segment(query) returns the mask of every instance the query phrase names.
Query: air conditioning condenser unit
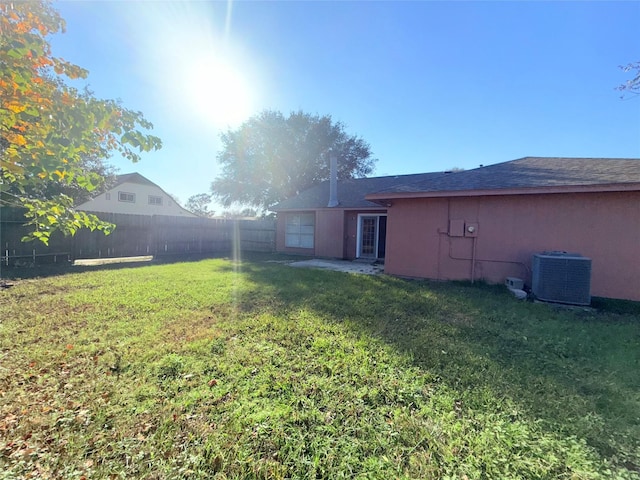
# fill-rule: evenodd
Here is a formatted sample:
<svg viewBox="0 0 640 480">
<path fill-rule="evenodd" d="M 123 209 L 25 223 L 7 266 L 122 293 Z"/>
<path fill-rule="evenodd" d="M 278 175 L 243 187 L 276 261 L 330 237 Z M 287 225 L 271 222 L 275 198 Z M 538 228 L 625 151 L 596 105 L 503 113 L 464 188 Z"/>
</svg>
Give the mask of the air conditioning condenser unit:
<svg viewBox="0 0 640 480">
<path fill-rule="evenodd" d="M 532 266 L 532 293 L 537 299 L 545 301 L 578 305 L 589 305 L 591 301 L 590 291 L 591 271 L 591 259 L 574 253 L 560 252 L 545 252 L 533 255 Z"/>
</svg>

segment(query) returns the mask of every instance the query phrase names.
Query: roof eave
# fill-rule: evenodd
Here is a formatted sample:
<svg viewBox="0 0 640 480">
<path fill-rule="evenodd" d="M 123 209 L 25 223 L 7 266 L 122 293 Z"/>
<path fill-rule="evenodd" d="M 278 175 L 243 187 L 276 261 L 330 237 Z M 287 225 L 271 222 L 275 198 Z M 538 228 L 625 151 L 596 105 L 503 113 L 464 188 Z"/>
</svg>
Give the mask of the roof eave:
<svg viewBox="0 0 640 480">
<path fill-rule="evenodd" d="M 385 192 L 369 194 L 365 196 L 365 200 L 381 204 L 386 201 L 394 199 L 458 197 L 492 196 L 509 195 L 553 194 L 556 193 L 579 193 L 612 192 L 640 191 L 640 183 L 634 183 L 622 184 L 619 183 L 615 184 L 581 185 L 542 187 L 512 188 L 496 189 L 456 190 L 412 192 Z"/>
<path fill-rule="evenodd" d="M 307 211 L 334 211 L 338 210 L 347 211 L 356 210 L 361 211 L 376 210 L 380 210 L 381 207 L 377 205 L 364 206 L 342 205 L 334 207 L 300 207 L 282 208 L 272 209 L 273 212 L 279 213 Z"/>
</svg>

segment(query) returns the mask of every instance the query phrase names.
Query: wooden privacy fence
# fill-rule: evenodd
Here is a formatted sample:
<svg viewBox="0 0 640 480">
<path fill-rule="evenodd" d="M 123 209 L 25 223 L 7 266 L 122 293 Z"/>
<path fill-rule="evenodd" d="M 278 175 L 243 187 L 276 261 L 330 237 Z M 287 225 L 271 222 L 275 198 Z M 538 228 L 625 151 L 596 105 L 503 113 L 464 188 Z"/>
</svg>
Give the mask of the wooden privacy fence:
<svg viewBox="0 0 640 480">
<path fill-rule="evenodd" d="M 116 224 L 116 229 L 108 236 L 96 231 L 92 232 L 86 229 L 79 230 L 74 237 L 66 237 L 57 233 L 51 237 L 48 247 L 38 241 L 25 243 L 20 240 L 29 231 L 23 225 L 25 221 L 21 210 L 4 208 L 0 212 L 0 230 L 1 260 L 3 265 L 13 265 L 67 262 L 76 259 L 152 255 L 157 256 L 179 254 L 231 254 L 236 249 L 247 252 L 275 252 L 275 221 L 258 219 L 218 219 L 100 213 L 96 213 L 101 219 Z"/>
</svg>

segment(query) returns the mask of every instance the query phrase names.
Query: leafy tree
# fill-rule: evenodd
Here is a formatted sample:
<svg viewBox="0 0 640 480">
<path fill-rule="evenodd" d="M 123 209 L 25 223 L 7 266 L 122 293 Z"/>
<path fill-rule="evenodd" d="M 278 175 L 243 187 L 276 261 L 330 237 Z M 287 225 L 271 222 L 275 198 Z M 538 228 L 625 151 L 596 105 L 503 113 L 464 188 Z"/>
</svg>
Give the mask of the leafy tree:
<svg viewBox="0 0 640 480">
<path fill-rule="evenodd" d="M 140 153 L 161 148 L 161 139 L 144 132 L 153 127 L 141 113 L 125 109 L 117 101 L 96 99 L 87 88 L 81 91 L 67 84 L 64 80 L 85 79 L 88 71 L 53 55 L 46 36 L 64 31 L 65 22 L 47 0 L 26 2 L 0 2 L 0 131 L 0 204 L 26 208 L 27 224 L 32 226 L 32 233 L 23 240 L 38 239 L 47 244 L 52 232 L 59 231 L 66 235 L 73 235 L 78 228 L 98 229 L 108 234 L 114 226 L 91 215 L 73 209 L 74 201 L 69 191 L 90 192 L 103 182 L 100 172 L 87 166 L 92 162 L 99 162 L 117 152 L 134 162 L 140 160 Z"/>
<path fill-rule="evenodd" d="M 209 210 L 209 204 L 211 203 L 212 199 L 211 195 L 205 193 L 201 193 L 189 197 L 185 206 L 186 209 L 195 214 L 204 217 L 212 217 L 215 215 L 215 211 Z"/>
<path fill-rule="evenodd" d="M 15 183 L 6 186 L 5 193 L 8 198 L 11 194 L 14 197 L 26 196 L 32 198 L 45 199 L 54 197 L 57 195 L 63 194 L 69 197 L 73 200 L 73 205 L 77 205 L 85 202 L 104 192 L 116 184 L 116 168 L 109 164 L 105 163 L 103 159 L 94 157 L 83 157 L 77 165 L 83 176 L 97 174 L 95 189 L 91 191 L 81 187 L 75 182 L 68 183 L 47 179 L 41 181 L 33 184 L 21 185 Z"/>
<path fill-rule="evenodd" d="M 252 208 L 247 207 L 242 209 L 234 209 L 224 210 L 222 213 L 222 217 L 228 219 L 254 218 L 259 216 L 257 210 Z"/>
<path fill-rule="evenodd" d="M 230 130 L 220 136 L 224 147 L 217 157 L 222 166 L 222 173 L 212 184 L 213 196 L 218 198 L 227 207 L 232 204 L 245 204 L 267 210 L 275 204 L 329 178 L 328 151 L 332 150 L 338 158 L 338 178 L 343 179 L 366 176 L 372 172 L 375 160 L 371 158 L 370 146 L 359 137 L 347 135 L 342 122 L 333 122 L 330 116 L 311 115 L 300 111 L 291 113 L 287 118 L 280 112 L 266 110 L 251 118 L 236 130 Z"/>
<path fill-rule="evenodd" d="M 640 61 L 630 63 L 625 66 L 619 67 L 625 72 L 632 72 L 633 78 L 627 81 L 623 84 L 617 87 L 617 90 L 622 91 L 624 95 L 624 93 L 640 94 Z"/>
</svg>

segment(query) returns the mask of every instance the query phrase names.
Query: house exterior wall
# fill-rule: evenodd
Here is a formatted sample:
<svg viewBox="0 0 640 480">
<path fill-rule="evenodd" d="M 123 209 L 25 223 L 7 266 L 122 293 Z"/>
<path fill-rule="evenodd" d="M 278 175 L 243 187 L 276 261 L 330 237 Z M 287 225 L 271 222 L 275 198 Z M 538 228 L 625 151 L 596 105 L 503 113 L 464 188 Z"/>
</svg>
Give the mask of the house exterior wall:
<svg viewBox="0 0 640 480">
<path fill-rule="evenodd" d="M 344 209 L 332 209 L 316 210 L 316 227 L 315 231 L 316 235 L 316 256 L 331 258 L 343 258 L 344 250 Z"/>
<path fill-rule="evenodd" d="M 196 217 L 198 216 L 184 209 L 160 188 L 156 186 L 128 182 L 124 182 L 107 191 L 99 195 L 93 199 L 78 206 L 79 210 L 95 212 L 117 213 L 147 215 L 160 215 L 175 216 Z M 130 193 L 135 195 L 135 202 L 125 202 L 119 200 L 119 192 Z M 161 204 L 149 204 L 149 196 L 157 198 L 161 198 Z"/>
<path fill-rule="evenodd" d="M 447 280 L 458 279 L 482 279 L 492 283 L 502 283 L 508 275 L 522 278 L 531 286 L 531 258 L 534 253 L 557 250 L 578 253 L 592 259 L 591 295 L 640 301 L 640 192 L 627 192 L 521 195 L 395 200 L 393 207 L 388 210 L 387 252 L 384 272 L 396 275 Z M 470 223 L 476 227 L 474 233 L 465 232 Z"/>
<path fill-rule="evenodd" d="M 276 232 L 276 249 L 278 252 L 313 256 L 331 258 L 343 258 L 344 244 L 343 246 L 344 230 L 344 210 L 338 208 L 328 209 L 329 208 L 312 211 L 296 211 L 280 212 L 277 217 Z M 286 233 L 286 223 L 287 215 L 307 214 L 314 213 L 315 217 L 314 244 L 314 248 L 307 248 L 287 247 L 285 243 Z"/>
<path fill-rule="evenodd" d="M 339 208 L 326 208 L 313 211 L 286 211 L 278 212 L 276 228 L 276 249 L 278 252 L 330 258 L 356 259 L 356 254 L 358 214 L 364 213 L 369 214 L 383 214 L 387 211 L 383 209 L 367 210 L 347 210 Z M 286 215 L 291 214 L 310 213 L 315 212 L 315 225 L 314 248 L 294 248 L 285 246 Z"/>
<path fill-rule="evenodd" d="M 344 212 L 344 226 L 345 224 L 344 247 L 343 258 L 351 260 L 356 259 L 357 253 L 358 215 L 361 214 L 375 215 L 380 214 L 385 214 L 387 210 L 382 209 L 378 210 L 348 210 Z"/>
<path fill-rule="evenodd" d="M 314 248 L 298 248 L 288 247 L 285 245 L 286 229 L 286 221 L 287 215 L 296 214 L 302 214 L 315 213 L 312 211 L 289 211 L 278 213 L 276 220 L 276 252 L 312 256 L 316 256 L 317 234 L 317 227 L 314 233 Z"/>
</svg>

